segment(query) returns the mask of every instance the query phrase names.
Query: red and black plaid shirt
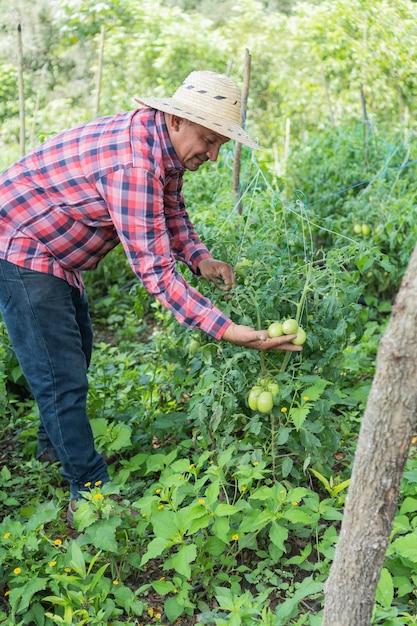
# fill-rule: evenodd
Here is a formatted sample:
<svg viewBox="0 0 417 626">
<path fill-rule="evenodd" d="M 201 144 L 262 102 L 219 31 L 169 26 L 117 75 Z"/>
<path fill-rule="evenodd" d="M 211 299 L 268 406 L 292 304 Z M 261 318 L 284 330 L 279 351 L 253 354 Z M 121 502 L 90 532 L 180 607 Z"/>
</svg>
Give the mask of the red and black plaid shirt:
<svg viewBox="0 0 417 626">
<path fill-rule="evenodd" d="M 175 260 L 183 262 L 196 274 L 199 261 L 212 256 L 197 235 L 187 213 L 182 192 L 184 170 L 175 153 L 161 112 L 147 108 L 98 119 L 61 133 L 48 140 L 0 175 L 0 257 L 17 265 L 57 276 L 83 289 L 81 271 L 95 268 L 102 258 L 121 241 L 131 266 L 148 291 L 173 313 L 179 322 L 189 327 L 197 327 L 219 340 L 232 321 L 206 298 L 188 284 L 176 270 Z"/>
</svg>

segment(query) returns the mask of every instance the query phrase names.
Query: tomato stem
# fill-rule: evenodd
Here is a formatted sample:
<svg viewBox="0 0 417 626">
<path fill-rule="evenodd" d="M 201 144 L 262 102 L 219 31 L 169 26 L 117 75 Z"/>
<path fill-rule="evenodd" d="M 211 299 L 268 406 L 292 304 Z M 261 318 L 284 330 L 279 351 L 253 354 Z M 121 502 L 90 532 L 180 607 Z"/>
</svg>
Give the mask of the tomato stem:
<svg viewBox="0 0 417 626">
<path fill-rule="evenodd" d="M 312 269 L 313 265 L 311 261 L 308 265 L 308 269 L 302 293 L 301 294 L 299 302 L 296 305 L 296 314 L 295 318 L 298 323 L 300 319 L 304 308 L 304 307 L 307 294 L 310 289 Z M 284 358 L 280 370 L 280 374 L 284 373 L 291 357 L 291 352 L 287 351 L 284 356 Z"/>
</svg>

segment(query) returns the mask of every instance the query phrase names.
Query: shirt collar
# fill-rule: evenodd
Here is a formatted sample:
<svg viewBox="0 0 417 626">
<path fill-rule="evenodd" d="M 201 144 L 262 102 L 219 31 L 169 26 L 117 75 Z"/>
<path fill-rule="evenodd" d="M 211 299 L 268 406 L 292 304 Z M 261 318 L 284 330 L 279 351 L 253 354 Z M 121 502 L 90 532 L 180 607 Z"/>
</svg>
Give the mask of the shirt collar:
<svg viewBox="0 0 417 626">
<path fill-rule="evenodd" d="M 158 135 L 160 139 L 163 162 L 166 170 L 179 170 L 184 171 L 185 169 L 182 165 L 175 151 L 171 141 L 165 119 L 163 111 L 155 110 L 155 124 Z"/>
</svg>

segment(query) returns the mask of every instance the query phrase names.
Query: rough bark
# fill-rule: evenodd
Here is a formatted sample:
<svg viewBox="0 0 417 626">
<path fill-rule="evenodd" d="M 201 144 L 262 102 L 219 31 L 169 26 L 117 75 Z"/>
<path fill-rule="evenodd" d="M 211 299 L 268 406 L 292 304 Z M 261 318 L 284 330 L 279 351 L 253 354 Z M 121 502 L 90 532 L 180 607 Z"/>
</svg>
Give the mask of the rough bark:
<svg viewBox="0 0 417 626">
<path fill-rule="evenodd" d="M 339 539 L 329 577 L 325 585 L 325 605 L 322 626 L 368 626 L 371 620 L 377 586 L 380 576 L 396 510 L 402 475 L 416 423 L 417 411 L 417 250 L 416 246 L 401 285 L 386 332 L 381 339 L 377 355 L 376 370 L 362 422 L 358 441 Z"/>
</svg>

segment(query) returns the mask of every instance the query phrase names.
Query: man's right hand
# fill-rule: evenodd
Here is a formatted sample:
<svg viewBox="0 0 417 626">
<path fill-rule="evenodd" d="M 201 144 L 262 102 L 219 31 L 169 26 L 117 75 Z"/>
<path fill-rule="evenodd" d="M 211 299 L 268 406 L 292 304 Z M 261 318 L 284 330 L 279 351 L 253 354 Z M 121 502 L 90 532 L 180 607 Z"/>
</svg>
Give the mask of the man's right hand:
<svg viewBox="0 0 417 626">
<path fill-rule="evenodd" d="M 232 323 L 227 329 L 223 335 L 222 340 L 241 346 L 261 351 L 272 350 L 301 351 L 303 347 L 294 345 L 290 341 L 296 337 L 296 334 L 289 335 L 285 335 L 275 338 L 270 338 L 266 330 L 262 330 L 258 331 L 251 327 Z"/>
</svg>

